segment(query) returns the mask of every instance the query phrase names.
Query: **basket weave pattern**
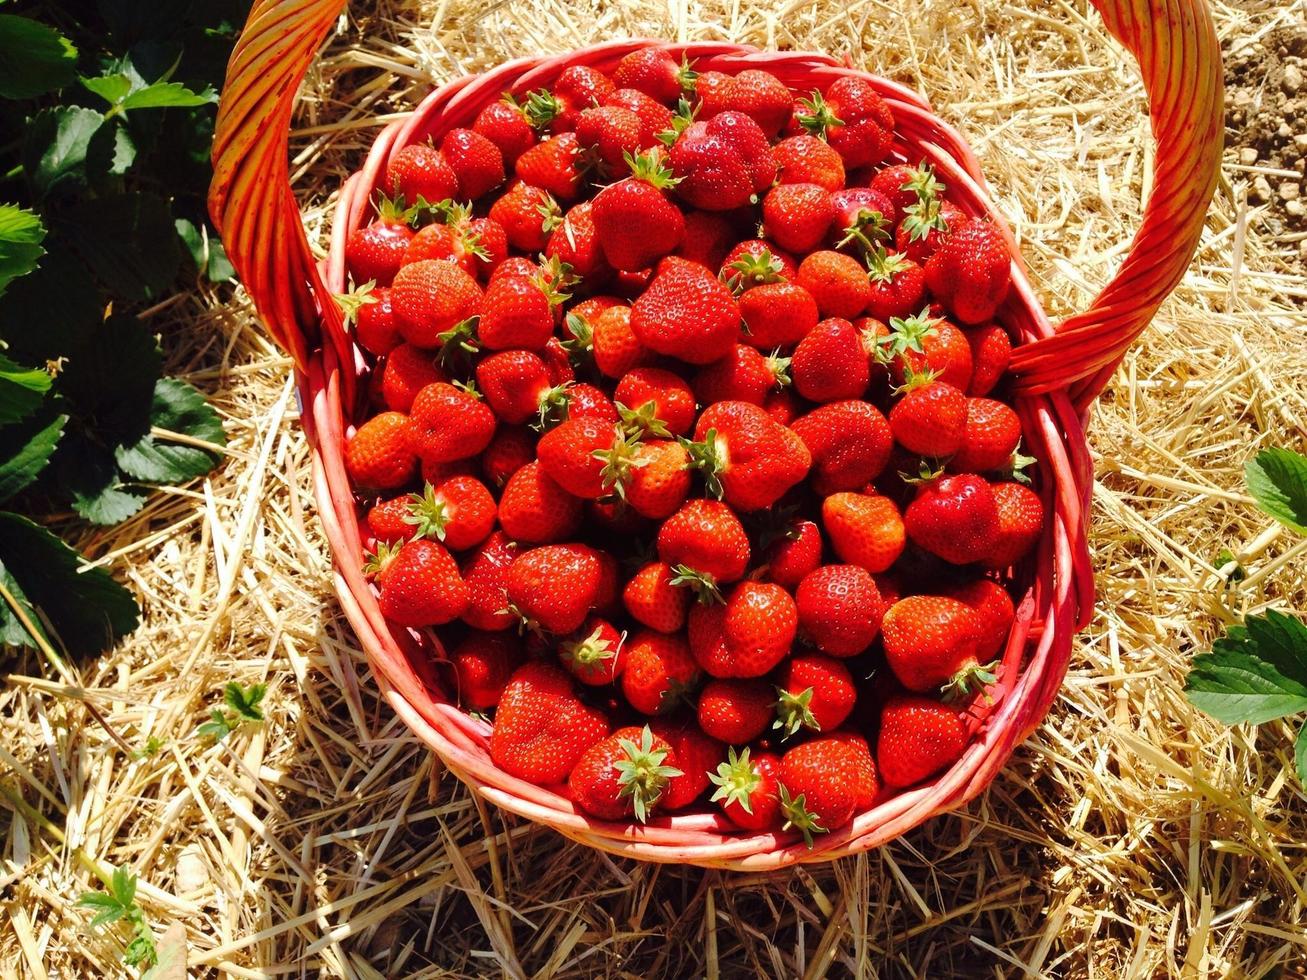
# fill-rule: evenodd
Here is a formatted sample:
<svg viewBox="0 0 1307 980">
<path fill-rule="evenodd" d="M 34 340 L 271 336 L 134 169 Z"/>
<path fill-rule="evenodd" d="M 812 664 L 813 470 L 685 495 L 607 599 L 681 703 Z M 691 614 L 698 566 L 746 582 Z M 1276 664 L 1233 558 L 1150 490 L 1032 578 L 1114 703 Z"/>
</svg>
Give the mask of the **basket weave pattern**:
<svg viewBox="0 0 1307 980">
<path fill-rule="evenodd" d="M 361 569 L 363 535 L 343 459 L 343 443 L 363 404 L 368 368 L 329 296 L 347 291 L 344 245 L 349 233 L 369 220 L 372 195 L 396 149 L 471 124 L 481 109 L 504 93 L 547 87 L 569 65 L 586 64 L 605 71 L 635 48 L 658 44 L 703 72 L 766 68 L 797 92 L 824 90 L 840 75 L 864 73 L 819 54 L 762 52 L 734 44 L 620 41 L 552 57 L 517 60 L 435 90 L 410 116 L 386 128 L 339 196 L 328 259 L 314 263 L 288 181 L 287 133 L 297 85 L 339 11 L 339 0 L 259 0 L 232 58 L 215 140 L 211 211 L 265 327 L 295 358 L 322 522 L 336 560 L 336 590 L 379 683 L 402 718 L 456 774 L 488 800 L 594 847 L 642 859 L 754 871 L 829 859 L 873 848 L 978 795 L 1044 717 L 1066 672 L 1073 635 L 1092 615 L 1093 583 L 1084 527 L 1093 471 L 1082 427 L 1089 408 L 1123 355 L 1182 276 L 1198 242 L 1221 156 L 1222 96 L 1218 43 L 1203 0 L 1096 1 L 1109 29 L 1138 58 L 1150 98 L 1156 153 L 1154 185 L 1168 190 L 1150 199 L 1130 254 L 1088 311 L 1054 326 L 1039 307 L 1007 225 L 993 207 L 978 163 L 960 135 L 935 116 L 921 97 L 892 82 L 866 75 L 895 112 L 895 158 L 934 163 L 955 202 L 969 214 L 987 214 L 1008 238 L 1014 261 L 1013 290 L 999 316 L 1017 340 L 1012 367 L 1026 450 L 1038 460 L 1037 486 L 1049 515 L 1045 536 L 1018 572 L 1018 609 L 991 702 L 972 709 L 970 748 L 952 768 L 917 788 L 884 799 L 809 849 L 792 833 L 741 833 L 715 810 L 654 817 L 644 827 L 593 820 L 550 790 L 509 777 L 492 764 L 486 750 L 490 726 L 459 711 L 438 668 L 439 640 L 397 630 L 384 620 Z"/>
</svg>

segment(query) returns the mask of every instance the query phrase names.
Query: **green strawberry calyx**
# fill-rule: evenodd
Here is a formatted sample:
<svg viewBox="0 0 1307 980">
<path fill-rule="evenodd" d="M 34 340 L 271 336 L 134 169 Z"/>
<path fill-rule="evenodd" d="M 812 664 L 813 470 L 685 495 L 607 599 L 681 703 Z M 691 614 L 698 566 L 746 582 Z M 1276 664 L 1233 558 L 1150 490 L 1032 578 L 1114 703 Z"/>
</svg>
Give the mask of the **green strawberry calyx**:
<svg viewBox="0 0 1307 980">
<path fill-rule="evenodd" d="M 687 55 L 683 55 L 677 71 L 677 80 L 685 92 L 694 92 L 699 73 L 694 69 L 689 60 Z"/>
<path fill-rule="evenodd" d="M 415 528 L 412 540 L 435 537 L 442 542 L 445 538 L 445 530 L 450 518 L 445 500 L 437 497 L 435 489 L 430 483 L 426 483 L 423 492 L 410 494 L 409 511 L 402 520 Z"/>
<path fill-rule="evenodd" d="M 698 110 L 697 106 L 692 107 L 688 100 L 683 97 L 678 102 L 677 109 L 671 120 L 670 128 L 659 132 L 656 137 L 664 146 L 671 147 L 679 139 L 680 135 L 694 123 Z"/>
<path fill-rule="evenodd" d="M 811 709 L 811 703 L 815 690 L 810 686 L 798 694 L 777 686 L 778 700 L 776 704 L 777 716 L 772 728 L 780 730 L 784 738 L 792 737 L 804 728 L 819 732 L 822 728 Z"/>
<path fill-rule="evenodd" d="M 356 321 L 360 310 L 363 306 L 378 303 L 378 297 L 372 293 L 376 287 L 376 280 L 370 280 L 346 293 L 332 295 L 333 300 L 345 318 L 346 325 Z"/>
<path fill-rule="evenodd" d="M 562 110 L 562 106 L 558 99 L 547 90 L 543 88 L 527 92 L 525 99 L 520 104 L 511 102 L 520 108 L 529 123 L 538 130 L 546 128 Z M 511 96 L 505 96 L 506 100 L 511 100 Z"/>
<path fill-rule="evenodd" d="M 942 476 L 945 470 L 945 463 L 940 460 L 922 457 L 918 461 L 918 467 L 916 472 L 899 471 L 898 476 L 906 485 L 920 485 L 932 482 Z"/>
<path fill-rule="evenodd" d="M 810 97 L 799 99 L 806 111 L 800 113 L 796 119 L 808 134 L 825 139 L 830 128 L 844 125 L 844 121 L 837 117 L 830 105 L 818 90 L 813 90 Z"/>
<path fill-rule="evenodd" d="M 550 194 L 546 193 L 542 202 L 536 206 L 535 210 L 541 217 L 541 231 L 548 234 L 564 223 L 563 211 L 556 199 Z M 571 238 L 570 224 L 566 233 Z M 574 241 L 570 243 L 574 246 Z"/>
<path fill-rule="evenodd" d="M 779 788 L 782 814 L 786 817 L 782 830 L 797 830 L 802 834 L 806 844 L 810 849 L 813 845 L 813 834 L 828 833 L 828 829 L 821 826 L 819 816 L 807 809 L 803 792 L 792 798 L 783 783 Z"/>
<path fill-rule="evenodd" d="M 409 225 L 414 225 L 424 209 L 424 202 L 419 198 L 418 202 L 411 206 L 407 205 L 403 196 L 398 194 L 392 197 L 378 192 L 374 204 L 374 208 L 380 221 Z"/>
<path fill-rule="evenodd" d="M 764 248 L 757 252 L 745 253 L 727 267 L 734 271 L 725 276 L 725 283 L 737 297 L 750 287 L 772 283 L 785 281 L 783 263 L 770 250 Z"/>
<path fill-rule="evenodd" d="M 973 659 L 961 667 L 942 687 L 942 699 L 947 703 L 954 703 L 965 699 L 978 692 L 985 692 L 986 700 L 992 700 L 984 689 L 997 682 L 997 671 L 1001 661 L 995 660 L 983 665 Z"/>
<path fill-rule="evenodd" d="M 663 439 L 671 439 L 672 435 L 665 422 L 656 415 L 657 403 L 652 400 L 643 403 L 638 409 L 632 409 L 619 402 L 614 403 L 619 415 L 621 427 L 631 438 L 649 437 Z"/>
<path fill-rule="evenodd" d="M 632 470 L 647 465 L 650 460 L 639 456 L 639 451 L 642 446 L 640 435 L 633 435 L 618 427 L 612 444 L 606 449 L 595 450 L 592 455 L 604 463 L 601 473 L 604 490 L 612 490 L 620 499 L 625 499 L 626 486 L 630 481 Z"/>
<path fill-rule="evenodd" d="M 395 542 L 377 541 L 374 551 L 365 553 L 365 562 L 363 568 L 366 577 L 375 578 L 383 574 L 387 567 L 393 562 L 404 542 Z"/>
<path fill-rule="evenodd" d="M 911 261 L 906 256 L 896 252 L 888 252 L 884 246 L 878 244 L 873 251 L 869 252 L 867 257 L 868 277 L 871 282 L 892 284 L 895 278 L 908 267 Z"/>
<path fill-rule="evenodd" d="M 683 437 L 679 440 L 690 456 L 689 467 L 698 470 L 703 474 L 706 492 L 717 499 L 721 499 L 724 492 L 720 477 L 729 464 L 727 449 L 724 440 L 720 439 L 715 428 L 711 428 L 705 434 L 703 440 L 699 441 L 690 440 Z"/>
<path fill-rule="evenodd" d="M 580 282 L 580 277 L 576 276 L 571 265 L 554 256 L 541 259 L 541 272 L 534 277 L 533 281 L 546 297 L 552 310 L 571 298 L 570 287 Z"/>
<path fill-rule="evenodd" d="M 476 331 L 480 317 L 473 316 L 458 323 L 438 335 L 440 346 L 437 359 L 442 366 L 447 367 L 457 361 L 465 361 L 480 350 Z"/>
<path fill-rule="evenodd" d="M 948 233 L 949 227 L 947 219 L 943 216 L 939 199 L 922 199 L 906 208 L 900 227 L 907 232 L 911 242 L 918 242 L 924 240 L 933 232 Z"/>
<path fill-rule="evenodd" d="M 710 605 L 714 603 L 724 603 L 724 598 L 714 576 L 709 573 L 696 570 L 682 564 L 673 566 L 674 577 L 669 581 L 672 586 L 688 587 L 694 592 L 698 601 L 704 605 Z"/>
<path fill-rule="evenodd" d="M 560 647 L 560 653 L 564 660 L 587 676 L 599 676 L 605 674 L 607 662 L 615 660 L 626 637 L 625 633 L 621 634 L 616 645 L 604 636 L 604 628 L 597 625 L 591 634 L 581 639 L 567 642 Z"/>
<path fill-rule="evenodd" d="M 531 425 L 532 430 L 543 432 L 560 424 L 568 418 L 570 405 L 572 382 L 563 382 L 544 391 L 539 399 L 537 418 Z"/>
<path fill-rule="evenodd" d="M 669 189 L 681 182 L 666 165 L 662 153 L 655 149 L 649 152 L 634 155 L 625 151 L 623 157 L 634 178 L 649 184 L 657 189 Z"/>
<path fill-rule="evenodd" d="M 863 207 L 857 213 L 853 221 L 843 229 L 843 236 L 837 244 L 836 248 L 842 248 L 854 242 L 858 243 L 865 253 L 871 253 L 882 247 L 879 243 L 890 238 L 890 223 L 881 211 Z"/>
<path fill-rule="evenodd" d="M 886 364 L 909 351 L 924 355 L 924 341 L 929 337 L 937 335 L 941 319 L 930 315 L 929 307 L 925 307 L 918 315 L 902 318 L 891 318 L 889 322 L 891 333 L 876 340 L 875 355 L 879 363 Z"/>
<path fill-rule="evenodd" d="M 912 168 L 910 177 L 901 185 L 900 190 L 914 193 L 919 201 L 933 202 L 943 194 L 945 187 L 937 178 L 933 168 L 930 164 L 923 160 L 917 167 Z"/>
<path fill-rule="evenodd" d="M 737 754 L 736 748 L 732 746 L 728 751 L 727 760 L 719 764 L 716 771 L 708 774 L 708 778 L 717 788 L 710 798 L 710 802 L 724 801 L 724 804 L 737 804 L 747 813 L 752 814 L 752 799 L 762 782 L 762 777 L 750 759 L 750 750 L 747 746 Z"/>
<path fill-rule="evenodd" d="M 624 756 L 613 762 L 613 768 L 618 772 L 619 798 L 630 801 L 634 815 L 639 822 L 646 823 L 650 810 L 657 804 L 669 780 L 683 775 L 682 771 L 665 763 L 669 750 L 654 747 L 652 730 L 646 725 L 642 731 L 639 744 L 629 739 L 620 739 L 618 744 Z"/>
</svg>

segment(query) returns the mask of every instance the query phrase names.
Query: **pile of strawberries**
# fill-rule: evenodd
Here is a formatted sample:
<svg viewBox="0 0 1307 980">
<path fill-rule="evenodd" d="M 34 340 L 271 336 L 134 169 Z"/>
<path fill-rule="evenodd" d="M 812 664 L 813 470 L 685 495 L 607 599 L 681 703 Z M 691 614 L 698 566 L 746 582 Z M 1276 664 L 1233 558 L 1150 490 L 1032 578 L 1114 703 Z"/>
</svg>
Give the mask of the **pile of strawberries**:
<svg viewBox="0 0 1307 980">
<path fill-rule="evenodd" d="M 492 718 L 489 755 L 508 775 L 565 792 L 584 813 L 618 822 L 714 803 L 740 829 L 817 834 L 838 829 L 880 798 L 950 767 L 967 747 L 966 708 L 991 683 L 1015 614 L 1004 580 L 1042 533 L 1041 499 L 1024 484 L 1018 414 L 998 399 L 1012 345 L 996 314 L 1010 287 L 1010 253 L 995 227 L 958 209 L 929 166 L 893 162 L 893 112 L 865 79 L 847 76 L 800 98 L 767 71 L 698 74 L 652 47 L 626 55 L 609 75 L 574 65 L 552 87 L 489 104 L 470 127 L 394 153 L 374 220 L 350 236 L 345 254 L 355 290 L 340 298 L 363 349 L 374 357 L 371 414 L 348 439 L 345 461 L 366 515 L 370 569 L 384 615 L 400 628 L 440 627 L 449 685 L 465 709 Z"/>
</svg>

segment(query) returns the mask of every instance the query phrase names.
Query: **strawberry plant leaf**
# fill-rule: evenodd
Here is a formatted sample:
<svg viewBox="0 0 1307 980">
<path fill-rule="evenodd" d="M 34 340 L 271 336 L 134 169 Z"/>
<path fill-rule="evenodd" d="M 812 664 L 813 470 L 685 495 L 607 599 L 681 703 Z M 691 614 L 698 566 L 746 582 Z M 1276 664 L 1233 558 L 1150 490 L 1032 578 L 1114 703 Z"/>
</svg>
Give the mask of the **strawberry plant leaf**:
<svg viewBox="0 0 1307 980">
<path fill-rule="evenodd" d="M 144 506 L 145 498 L 143 493 L 130 489 L 119 480 L 115 471 L 97 468 L 67 486 L 74 511 L 84 519 L 98 525 L 108 526 L 118 524 L 134 515 Z"/>
<path fill-rule="evenodd" d="M 0 97 L 11 99 L 32 98 L 63 87 L 74 80 L 78 53 L 76 47 L 58 31 L 29 18 L 12 15 L 0 15 Z"/>
<path fill-rule="evenodd" d="M 1248 489 L 1263 511 L 1289 528 L 1303 534 L 1307 534 L 1307 457 L 1279 447 L 1263 450 L 1245 464 L 1245 473 Z"/>
<path fill-rule="evenodd" d="M 25 131 L 23 168 L 39 197 L 64 184 L 84 185 L 87 179 L 86 162 L 90 142 L 104 122 L 104 116 L 95 110 L 79 106 L 57 106 L 42 111 L 30 120 Z"/>
<path fill-rule="evenodd" d="M 70 353 L 66 364 L 54 382 L 54 390 L 66 403 L 74 424 L 69 428 L 94 435 L 92 441 L 97 446 L 111 446 L 134 442 L 148 432 L 156 382 L 161 373 L 161 356 L 155 339 L 137 318 L 119 315 L 109 318 L 95 330 L 85 345 Z"/>
<path fill-rule="evenodd" d="M 168 203 L 154 194 L 132 192 L 99 199 L 79 213 L 78 222 L 67 229 L 69 241 L 101 283 L 120 298 L 138 301 L 155 300 L 175 279 L 180 263 L 180 249 Z"/>
<path fill-rule="evenodd" d="M 42 244 L 46 231 L 41 219 L 31 211 L 11 205 L 0 205 L 0 295 L 4 294 L 6 288 L 11 281 L 32 271 L 45 253 Z"/>
<path fill-rule="evenodd" d="M 205 276 L 210 282 L 217 283 L 229 281 L 235 278 L 235 271 L 228 258 L 222 243 L 215 233 L 206 229 L 204 233 L 189 220 L 180 218 L 175 221 L 175 226 L 184 246 L 194 262 L 199 274 Z"/>
<path fill-rule="evenodd" d="M 120 469 L 134 479 L 155 483 L 180 483 L 208 473 L 218 461 L 216 453 L 150 432 L 131 445 L 118 447 L 114 457 Z M 151 412 L 151 423 L 154 428 L 193 437 L 220 446 L 225 444 L 225 435 L 219 416 L 194 387 L 178 379 L 162 378 L 156 381 Z"/>
<path fill-rule="evenodd" d="M 94 927 L 103 927 L 119 920 L 127 914 L 127 909 L 121 905 L 115 896 L 101 892 L 88 892 L 81 895 L 75 903 L 78 907 L 92 909 L 96 913 L 91 920 L 90 924 Z"/>
<path fill-rule="evenodd" d="M 1301 784 L 1307 787 L 1307 723 L 1303 723 L 1299 729 L 1295 742 L 1295 765 Z"/>
<path fill-rule="evenodd" d="M 83 264 L 65 246 L 47 241 L 48 252 L 34 271 L 13 281 L 0 300 L 0 338 L 8 355 L 21 363 L 39 365 L 72 353 L 87 340 L 103 321 L 104 301 L 92 282 Z M 34 323 L 42 324 L 40 329 L 31 329 Z"/>
<path fill-rule="evenodd" d="M 0 425 L 6 425 L 20 420 L 32 414 L 43 402 L 46 392 L 50 389 L 52 381 L 49 373 L 39 368 L 27 368 L 0 354 Z"/>
<path fill-rule="evenodd" d="M 1297 675 L 1307 657 L 1307 627 L 1286 615 L 1268 613 L 1267 617 L 1249 617 L 1245 626 L 1232 626 L 1227 635 L 1214 643 L 1212 652 L 1196 657 L 1185 684 L 1186 693 L 1191 703 L 1209 715 L 1228 724 L 1247 722 L 1257 724 L 1307 710 L 1307 683 Z"/>
<path fill-rule="evenodd" d="M 0 427 L 0 501 L 7 500 L 30 485 L 46 467 L 62 435 L 67 415 L 58 415 L 52 418 L 38 418 L 26 424 Z"/>
<path fill-rule="evenodd" d="M 111 106 L 117 105 L 131 92 L 134 80 L 124 73 L 113 73 L 91 78 L 84 77 L 80 78 L 81 85 L 94 94 L 99 96 Z"/>
<path fill-rule="evenodd" d="M 1307 688 L 1307 626 L 1294 617 L 1270 608 L 1264 615 L 1247 617 L 1243 625 L 1248 641 L 1255 644 L 1255 655 L 1269 663 L 1283 675 Z M 1226 650 L 1235 630 L 1231 630 L 1229 635 L 1213 644 L 1214 649 Z"/>
<path fill-rule="evenodd" d="M 179 82 L 156 82 L 126 96 L 118 105 L 121 111 L 149 108 L 184 107 L 196 107 L 217 102 L 217 94 L 209 87 L 200 92 L 194 92 Z"/>
</svg>

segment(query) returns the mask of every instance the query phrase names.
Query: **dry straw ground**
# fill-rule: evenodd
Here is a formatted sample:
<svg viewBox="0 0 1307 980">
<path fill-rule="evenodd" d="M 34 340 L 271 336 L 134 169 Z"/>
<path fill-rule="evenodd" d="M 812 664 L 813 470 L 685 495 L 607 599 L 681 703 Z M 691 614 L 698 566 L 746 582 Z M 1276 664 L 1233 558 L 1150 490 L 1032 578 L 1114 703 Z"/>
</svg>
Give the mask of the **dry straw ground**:
<svg viewBox="0 0 1307 980">
<path fill-rule="evenodd" d="M 141 902 L 157 930 L 179 922 L 187 934 L 192 976 L 512 976 L 1192 977 L 1305 975 L 1307 798 L 1292 772 L 1288 727 L 1226 731 L 1188 708 L 1180 687 L 1187 660 L 1242 610 L 1307 607 L 1307 548 L 1250 508 L 1238 471 L 1261 445 L 1301 446 L 1307 431 L 1307 289 L 1296 240 L 1273 238 L 1243 189 L 1254 175 L 1232 153 L 1201 251 L 1189 277 L 1102 400 L 1091 429 L 1099 469 L 1092 516 L 1101 601 L 1051 717 L 982 799 L 878 852 L 832 866 L 750 878 L 611 861 L 476 803 L 397 722 L 377 696 L 332 596 L 286 360 L 262 337 L 240 298 L 226 305 L 200 288 L 153 313 L 174 367 L 212 393 L 232 437 L 227 465 L 203 484 L 163 494 L 127 526 L 82 542 L 139 592 L 146 625 L 118 650 L 61 679 L 32 656 L 9 660 L 0 700 L 0 978 L 122 976 L 120 934 L 92 930 L 72 899 L 97 883 L 92 869 L 126 865 L 139 874 Z M 732 39 L 839 53 L 919 88 L 971 137 L 1054 314 L 1081 308 L 1121 259 L 1149 183 L 1148 129 L 1138 78 L 1084 3 L 828 0 L 812 3 L 384 0 L 356 4 L 308 81 L 292 152 L 312 231 L 320 238 L 335 181 L 358 161 L 378 125 L 440 81 L 525 51 L 556 51 L 623 34 Z M 268 683 L 267 720 L 214 747 L 192 735 L 229 681 Z M 1234 50 L 1304 18 L 1302 5 L 1218 4 L 1220 34 Z M 1222 586 L 1216 555 L 1228 546 L 1249 572 L 1241 584 Z"/>
</svg>

